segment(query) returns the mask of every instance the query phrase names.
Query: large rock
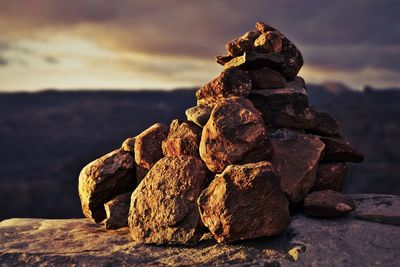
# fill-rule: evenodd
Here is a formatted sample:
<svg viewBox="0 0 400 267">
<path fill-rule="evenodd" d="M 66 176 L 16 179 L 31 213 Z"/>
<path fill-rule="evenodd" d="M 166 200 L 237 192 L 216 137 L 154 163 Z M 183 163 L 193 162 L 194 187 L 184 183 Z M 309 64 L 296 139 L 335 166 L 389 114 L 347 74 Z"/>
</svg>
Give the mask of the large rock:
<svg viewBox="0 0 400 267">
<path fill-rule="evenodd" d="M 132 192 L 128 192 L 117 196 L 105 204 L 106 215 L 107 219 L 105 221 L 105 225 L 106 229 L 117 229 L 128 226 L 128 216 L 130 205 L 130 201 Z"/>
<path fill-rule="evenodd" d="M 274 172 L 270 162 L 263 161 L 256 163 L 252 163 L 244 165 L 231 165 L 226 168 L 222 174 L 216 176 L 207 189 L 203 191 L 198 200 L 199 208 L 202 220 L 205 226 L 207 226 L 218 242 L 230 242 L 238 240 L 267 236 L 277 235 L 286 229 L 289 219 L 288 203 L 280 187 L 280 181 L 278 176 Z"/>
<path fill-rule="evenodd" d="M 276 52 L 278 53 L 282 52 L 283 46 L 282 37 L 279 31 L 267 31 L 262 33 L 261 33 L 258 37 L 254 42 L 254 46 L 257 51 L 260 51 L 264 53 Z"/>
<path fill-rule="evenodd" d="M 176 119 L 171 122 L 169 133 L 167 138 L 163 141 L 162 146 L 163 154 L 170 157 L 174 156 L 187 155 L 195 156 L 199 157 L 199 146 L 201 135 L 202 129 L 198 126 L 191 122 L 180 122 Z"/>
<path fill-rule="evenodd" d="M 250 101 L 244 98 L 233 97 L 219 101 L 213 110 L 210 118 L 203 129 L 200 145 L 200 155 L 203 160 L 211 171 L 217 173 L 221 172 L 229 165 L 239 163 L 248 163 L 270 159 L 271 149 L 267 139 L 265 126 L 258 110 L 256 110 Z"/>
<path fill-rule="evenodd" d="M 252 86 L 252 90 L 269 89 L 273 89 L 285 87 L 287 85 L 287 81 L 286 80 L 279 72 L 269 68 L 261 68 L 263 69 L 259 69 L 249 70 L 248 73 L 250 77 Z"/>
<path fill-rule="evenodd" d="M 276 237 L 262 238 L 253 240 L 239 241 L 232 244 L 217 244 L 213 239 L 204 239 L 196 247 L 176 246 L 152 246 L 132 242 L 128 234 L 128 229 L 124 228 L 114 231 L 108 231 L 95 225 L 87 219 L 65 219 L 61 220 L 37 219 L 10 219 L 0 222 L 0 263 L 5 266 L 29 266 L 33 265 L 50 266 L 111 266 L 115 265 L 128 266 L 201 266 L 227 265 L 246 266 L 391 266 L 398 266 L 398 256 L 400 252 L 400 232 L 398 226 L 358 220 L 351 216 L 327 220 L 315 219 L 298 214 L 292 218 L 288 230 Z M 376 204 L 383 210 L 386 205 Z M 396 199 L 399 203 L 399 197 L 389 196 Z M 368 199 L 374 196 L 368 194 Z M 378 199 L 383 199 L 381 194 Z"/>
<path fill-rule="evenodd" d="M 321 139 L 325 145 L 325 150 L 323 160 L 325 162 L 354 162 L 359 163 L 364 161 L 364 155 L 359 152 L 348 142 L 342 137 L 338 135 L 333 137 L 321 137 Z"/>
<path fill-rule="evenodd" d="M 129 216 L 129 222 L 130 234 L 133 240 L 144 243 L 167 244 L 189 244 L 196 243 L 200 238 L 202 234 L 202 225 L 199 214 L 196 201 L 201 192 L 204 188 L 207 181 L 207 169 L 201 160 L 190 156 L 182 156 L 180 157 L 167 157 L 162 159 L 156 163 L 136 189 L 132 195 Z"/>
<path fill-rule="evenodd" d="M 274 153 L 271 161 L 276 171 L 280 175 L 282 188 L 290 201 L 294 203 L 301 201 L 311 189 L 314 185 L 316 180 L 316 172 L 318 164 L 324 148 L 324 144 L 317 137 L 310 135 L 299 134 L 295 132 L 287 132 L 283 131 L 281 135 L 279 133 L 271 136 L 271 141 Z"/>
<path fill-rule="evenodd" d="M 157 161 L 163 157 L 162 143 L 166 138 L 168 134 L 168 130 L 165 125 L 160 123 L 156 123 L 135 137 L 134 153 L 135 159 L 137 166 L 137 180 L 139 184 L 149 170 Z"/>
<path fill-rule="evenodd" d="M 132 157 L 128 152 L 119 149 L 109 153 L 85 166 L 80 173 L 78 189 L 83 213 L 86 217 L 93 219 L 96 223 L 103 221 L 106 217 L 106 213 L 103 205 L 117 195 L 133 190 L 136 186 L 135 175 L 135 163 Z"/>
<path fill-rule="evenodd" d="M 249 75 L 244 71 L 237 68 L 229 68 L 222 72 L 219 76 L 215 78 L 210 82 L 205 85 L 196 92 L 197 102 L 198 106 L 203 105 L 213 106 L 219 100 L 223 98 L 227 98 L 233 96 L 242 96 L 244 97 L 248 95 L 251 89 L 251 81 Z"/>
<path fill-rule="evenodd" d="M 324 190 L 322 191 L 315 191 L 306 196 L 304 200 L 304 208 L 307 214 L 318 217 L 324 217 L 326 218 L 342 216 L 356 209 L 356 205 L 350 196 L 342 195 L 344 194 L 331 190 Z"/>
<path fill-rule="evenodd" d="M 357 194 L 355 195 L 351 195 L 355 202 L 357 206 L 355 213 L 357 218 L 359 219 L 381 223 L 385 224 L 400 225 L 400 196 L 377 194 Z"/>
<path fill-rule="evenodd" d="M 249 98 L 258 110 L 260 110 L 266 123 L 277 127 L 296 128 L 304 129 L 315 128 L 315 111 L 309 107 L 308 96 L 303 78 L 298 77 L 293 81 L 289 82 L 286 87 L 277 89 L 270 89 L 252 90 L 249 96 Z"/>
<path fill-rule="evenodd" d="M 328 189 L 340 192 L 343 188 L 346 177 L 347 171 L 347 167 L 346 163 L 322 163 L 318 165 L 316 177 L 317 177 L 315 184 L 312 190 L 315 191 L 327 190 Z"/>
<path fill-rule="evenodd" d="M 283 64 L 280 70 L 283 74 L 289 81 L 294 79 L 304 63 L 303 58 L 301 53 L 295 45 L 285 36 L 281 33 L 282 43 L 280 46 L 282 46 L 280 53 L 285 57 L 285 64 Z M 276 32 L 276 29 L 262 22 L 257 22 L 255 26 L 257 30 L 263 34 L 270 32 Z"/>
<path fill-rule="evenodd" d="M 201 105 L 202 106 L 198 106 L 192 107 L 186 110 L 185 113 L 188 121 L 191 121 L 201 127 L 205 127 L 204 126 L 207 122 L 211 114 L 212 108 L 212 107 Z"/>
</svg>

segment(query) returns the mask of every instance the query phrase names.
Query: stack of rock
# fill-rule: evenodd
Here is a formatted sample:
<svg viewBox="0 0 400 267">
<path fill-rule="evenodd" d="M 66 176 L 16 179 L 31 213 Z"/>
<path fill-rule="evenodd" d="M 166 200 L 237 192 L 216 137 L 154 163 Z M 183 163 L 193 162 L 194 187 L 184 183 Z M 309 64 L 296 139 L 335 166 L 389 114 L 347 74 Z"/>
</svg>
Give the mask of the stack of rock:
<svg viewBox="0 0 400 267">
<path fill-rule="evenodd" d="M 290 219 L 289 206 L 292 212 L 302 208 L 311 216 L 328 217 L 341 216 L 355 209 L 353 200 L 341 193 L 346 175 L 346 162 L 362 162 L 363 158 L 339 133 L 339 123 L 327 113 L 317 111 L 309 105 L 305 81 L 297 75 L 303 63 L 303 58 L 296 46 L 277 30 L 261 22 L 257 22 L 255 29 L 226 44 L 227 55 L 217 57 L 217 62 L 223 65 L 225 69 L 220 75 L 197 91 L 197 105 L 186 111 L 187 121 L 173 120 L 169 128 L 157 123 L 135 137 L 127 139 L 120 148 L 87 165 L 82 171 L 79 178 L 79 193 L 84 214 L 98 223 L 104 220 L 107 230 L 128 226 L 133 240 L 144 243 L 169 244 L 192 244 L 198 242 L 204 233 L 209 231 L 218 242 L 227 242 L 264 236 L 276 235 L 285 230 Z"/>
</svg>

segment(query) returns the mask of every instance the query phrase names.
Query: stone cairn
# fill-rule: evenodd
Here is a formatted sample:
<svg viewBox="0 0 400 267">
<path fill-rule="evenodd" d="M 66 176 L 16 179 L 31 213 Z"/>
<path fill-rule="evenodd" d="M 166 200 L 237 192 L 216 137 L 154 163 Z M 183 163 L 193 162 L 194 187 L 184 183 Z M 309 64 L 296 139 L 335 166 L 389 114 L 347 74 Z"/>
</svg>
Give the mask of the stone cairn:
<svg viewBox="0 0 400 267">
<path fill-rule="evenodd" d="M 204 233 L 210 232 L 218 243 L 278 235 L 287 228 L 292 213 L 302 209 L 311 216 L 332 217 L 344 215 L 356 209 L 352 199 L 340 193 L 343 187 L 347 171 L 346 162 L 363 162 L 363 155 L 358 152 L 340 135 L 338 122 L 327 113 L 317 111 L 309 105 L 306 87 L 303 78 L 296 76 L 303 64 L 302 55 L 293 43 L 277 30 L 261 22 L 256 22 L 255 29 L 226 44 L 227 55 L 216 57 L 216 61 L 225 67 L 223 72 L 196 92 L 197 106 L 186 110 L 187 121 L 173 120 L 168 128 L 160 123 L 155 124 L 140 134 L 124 141 L 122 147 L 88 164 L 81 172 L 79 178 L 79 194 L 84 215 L 97 223 L 105 221 L 105 229 L 115 229 L 128 226 L 133 240 L 137 242 L 159 244 L 196 244 Z"/>
</svg>

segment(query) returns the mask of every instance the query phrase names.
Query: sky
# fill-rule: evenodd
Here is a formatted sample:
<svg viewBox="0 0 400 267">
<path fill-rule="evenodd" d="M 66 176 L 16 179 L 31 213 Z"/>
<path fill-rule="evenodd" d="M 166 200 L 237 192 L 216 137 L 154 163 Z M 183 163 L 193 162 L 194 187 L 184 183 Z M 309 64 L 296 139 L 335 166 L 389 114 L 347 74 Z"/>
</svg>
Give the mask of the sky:
<svg viewBox="0 0 400 267">
<path fill-rule="evenodd" d="M 338 81 L 355 88 L 361 88 L 367 85 L 380 88 L 387 87 L 400 87 L 400 0 L 339 0 L 331 1 L 309 0 L 245 0 L 204 0 L 200 1 L 180 0 L 113 0 L 0 0 L 0 91 L 33 91 L 45 89 L 166 89 L 201 86 L 220 73 L 223 68 L 214 61 L 214 57 L 225 53 L 224 49 L 225 43 L 252 29 L 256 21 L 263 21 L 278 29 L 302 51 L 305 63 L 300 73 L 309 83 L 320 83 L 328 81 Z"/>
</svg>

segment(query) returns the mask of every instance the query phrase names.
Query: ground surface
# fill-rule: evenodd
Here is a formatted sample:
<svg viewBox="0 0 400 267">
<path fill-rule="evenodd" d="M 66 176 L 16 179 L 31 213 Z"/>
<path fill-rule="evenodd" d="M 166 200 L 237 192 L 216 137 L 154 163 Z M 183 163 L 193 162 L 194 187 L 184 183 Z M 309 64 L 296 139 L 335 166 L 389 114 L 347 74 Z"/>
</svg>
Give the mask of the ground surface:
<svg viewBox="0 0 400 267">
<path fill-rule="evenodd" d="M 292 218 L 290 226 L 286 232 L 275 238 L 266 238 L 229 244 L 218 244 L 209 237 L 193 247 L 175 246 L 155 246 L 136 244 L 131 242 L 126 229 L 107 231 L 100 225 L 95 224 L 86 219 L 10 219 L 0 222 L 0 265 L 42 265 L 69 266 L 75 264 L 79 265 L 98 266 L 172 265 L 176 266 L 191 265 L 289 266 L 400 266 L 400 226 L 356 219 L 356 214 L 335 220 L 313 219 L 299 213 Z M 400 197 L 385 195 L 353 195 L 364 213 L 368 210 L 371 217 L 376 210 L 378 216 L 382 216 L 382 211 L 386 209 L 391 218 L 400 218 L 400 211 L 390 208 L 400 204 Z"/>
</svg>

